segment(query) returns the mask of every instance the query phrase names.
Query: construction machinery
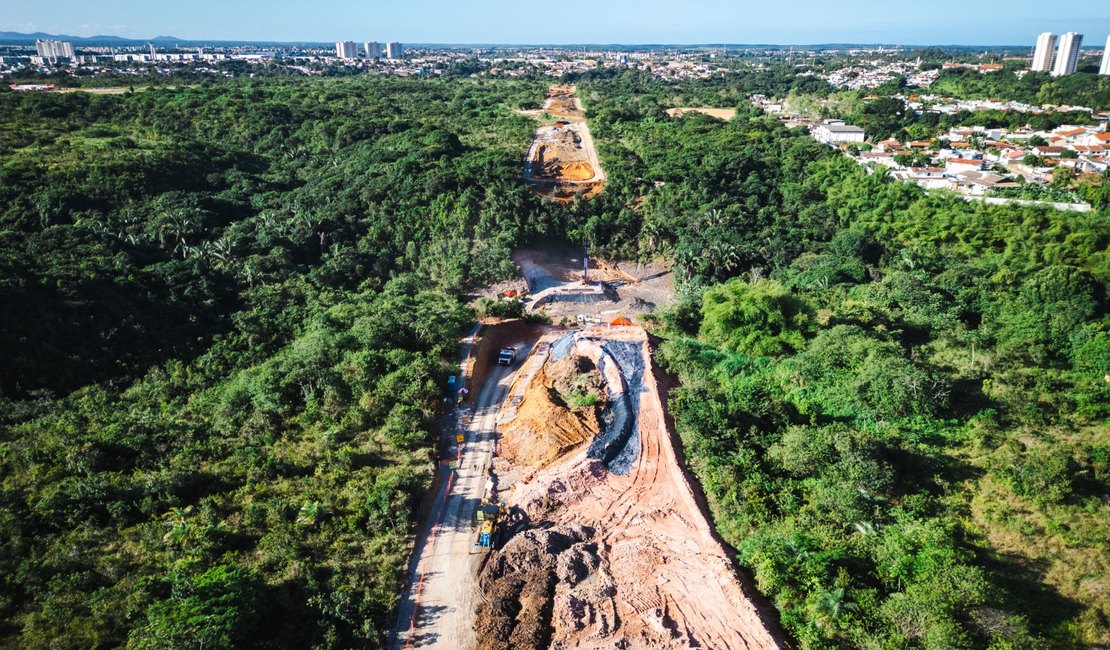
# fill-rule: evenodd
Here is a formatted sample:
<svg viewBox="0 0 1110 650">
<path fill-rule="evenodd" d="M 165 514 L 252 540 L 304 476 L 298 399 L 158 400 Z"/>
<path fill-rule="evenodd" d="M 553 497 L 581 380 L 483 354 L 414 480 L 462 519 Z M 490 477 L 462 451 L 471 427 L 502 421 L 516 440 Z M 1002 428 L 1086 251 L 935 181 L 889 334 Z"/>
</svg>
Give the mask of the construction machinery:
<svg viewBox="0 0 1110 650">
<path fill-rule="evenodd" d="M 475 545 L 481 547 L 488 549 L 493 549 L 494 547 L 496 528 L 498 521 L 502 519 L 505 513 L 505 504 L 503 500 L 498 504 L 484 504 L 479 506 L 476 515 L 477 521 L 481 524 L 479 528 L 478 540 Z"/>
<path fill-rule="evenodd" d="M 492 549 L 493 545 L 492 537 L 494 529 L 495 521 L 491 520 L 487 520 L 482 523 L 479 534 L 478 541 L 476 545 L 479 546 Z"/>
</svg>

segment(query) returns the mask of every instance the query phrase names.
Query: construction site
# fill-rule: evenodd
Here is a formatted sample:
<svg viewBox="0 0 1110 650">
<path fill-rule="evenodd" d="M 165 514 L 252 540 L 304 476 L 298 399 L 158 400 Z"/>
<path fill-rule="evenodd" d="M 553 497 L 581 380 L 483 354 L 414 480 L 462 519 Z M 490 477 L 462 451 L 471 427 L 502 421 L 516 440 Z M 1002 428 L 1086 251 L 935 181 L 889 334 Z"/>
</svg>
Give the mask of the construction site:
<svg viewBox="0 0 1110 650">
<path fill-rule="evenodd" d="M 570 200 L 576 197 L 586 198 L 599 192 L 604 184 L 605 177 L 579 100 L 574 95 L 575 87 L 557 85 L 551 87 L 544 105 L 544 114 L 556 117 L 555 123 L 538 127 L 525 160 L 524 178 L 538 193 L 559 200 Z"/>
<path fill-rule="evenodd" d="M 567 328 L 523 325 L 519 320 L 486 327 L 468 355 L 472 376 L 467 381 L 479 395 L 460 417 L 454 468 L 447 470 L 412 567 L 413 584 L 404 596 L 392 647 L 509 649 L 524 648 L 783 648 L 776 626 L 752 597 L 730 557 L 707 521 L 704 505 L 680 463 L 674 433 L 664 407 L 671 381 L 654 366 L 650 336 L 628 318 L 618 317 L 603 326 Z M 496 362 L 506 345 L 521 353 L 507 367 Z"/>
<path fill-rule="evenodd" d="M 584 119 L 584 112 L 581 102 L 576 96 L 577 89 L 574 85 L 556 84 L 550 87 L 544 105 L 544 111 L 552 116 L 574 120 Z"/>
<path fill-rule="evenodd" d="M 521 301 L 524 311 L 544 313 L 554 325 L 531 325 L 519 320 L 485 322 L 460 343 L 460 366 L 450 380 L 449 401 L 458 402 L 444 427 L 437 477 L 425 505 L 426 520 L 415 546 L 389 647 L 498 650 L 593 648 L 709 648 L 759 650 L 784 647 L 783 637 L 767 605 L 761 604 L 708 522 L 706 504 L 684 469 L 671 420 L 666 412 L 667 390 L 675 384 L 653 364 L 653 340 L 634 320 L 675 300 L 674 279 L 667 264 L 608 264 L 590 256 L 586 245 L 521 249 L 513 255 L 521 277 L 489 288 L 479 298 Z M 537 191 L 563 201 L 597 192 L 605 180 L 573 86 L 552 86 L 544 110 L 556 123 L 539 127 L 526 159 L 524 177 Z"/>
</svg>

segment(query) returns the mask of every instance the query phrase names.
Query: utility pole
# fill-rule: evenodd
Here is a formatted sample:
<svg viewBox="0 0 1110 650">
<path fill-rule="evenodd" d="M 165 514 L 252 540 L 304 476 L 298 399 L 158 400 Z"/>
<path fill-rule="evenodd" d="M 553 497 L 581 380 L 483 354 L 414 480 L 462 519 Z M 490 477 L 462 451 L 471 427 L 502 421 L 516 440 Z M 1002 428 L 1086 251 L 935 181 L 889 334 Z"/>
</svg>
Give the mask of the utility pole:
<svg viewBox="0 0 1110 650">
<path fill-rule="evenodd" d="M 583 244 L 583 284 L 588 284 L 588 238 L 584 237 Z"/>
</svg>

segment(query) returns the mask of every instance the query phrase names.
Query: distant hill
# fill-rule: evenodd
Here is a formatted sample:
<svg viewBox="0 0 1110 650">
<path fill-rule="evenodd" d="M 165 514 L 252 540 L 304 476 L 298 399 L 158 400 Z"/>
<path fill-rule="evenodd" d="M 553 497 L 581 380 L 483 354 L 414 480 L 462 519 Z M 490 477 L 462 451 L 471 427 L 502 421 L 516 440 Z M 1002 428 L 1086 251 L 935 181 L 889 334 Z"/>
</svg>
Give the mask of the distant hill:
<svg viewBox="0 0 1110 650">
<path fill-rule="evenodd" d="M 0 43 L 11 44 L 31 44 L 40 39 L 48 39 L 68 41 L 77 44 L 110 43 L 122 43 L 133 42 L 142 43 L 146 40 L 134 40 L 112 35 L 98 35 L 86 37 L 58 34 L 49 34 L 41 32 L 27 33 L 0 31 Z"/>
<path fill-rule="evenodd" d="M 178 37 L 162 35 L 147 39 L 134 39 L 111 35 L 98 35 L 85 37 L 61 34 L 49 34 L 41 32 L 27 33 L 0 31 L 0 45 L 33 45 L 36 40 L 45 39 L 68 41 L 77 46 L 115 45 L 120 46 L 141 46 L 149 43 L 172 47 L 193 47 L 207 45 L 243 45 L 266 46 L 293 45 L 328 45 L 311 42 L 242 41 L 183 39 Z"/>
</svg>

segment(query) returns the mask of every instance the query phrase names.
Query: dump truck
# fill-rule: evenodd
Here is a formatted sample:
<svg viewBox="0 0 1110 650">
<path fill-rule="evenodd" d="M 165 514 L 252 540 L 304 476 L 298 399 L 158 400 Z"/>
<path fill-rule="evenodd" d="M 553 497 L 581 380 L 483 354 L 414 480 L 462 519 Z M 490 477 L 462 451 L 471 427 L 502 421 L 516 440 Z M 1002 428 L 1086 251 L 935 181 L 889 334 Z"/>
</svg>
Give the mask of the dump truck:
<svg viewBox="0 0 1110 650">
<path fill-rule="evenodd" d="M 516 357 L 516 349 L 513 347 L 505 347 L 500 349 L 497 361 L 498 365 L 512 365 Z"/>
</svg>

